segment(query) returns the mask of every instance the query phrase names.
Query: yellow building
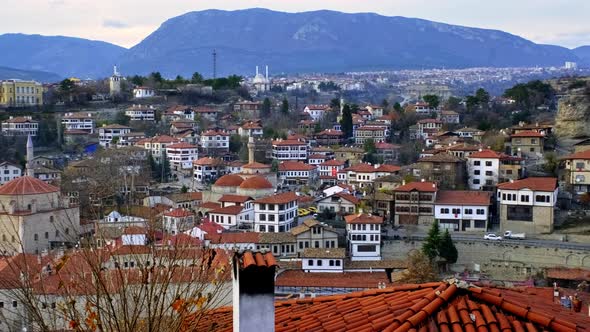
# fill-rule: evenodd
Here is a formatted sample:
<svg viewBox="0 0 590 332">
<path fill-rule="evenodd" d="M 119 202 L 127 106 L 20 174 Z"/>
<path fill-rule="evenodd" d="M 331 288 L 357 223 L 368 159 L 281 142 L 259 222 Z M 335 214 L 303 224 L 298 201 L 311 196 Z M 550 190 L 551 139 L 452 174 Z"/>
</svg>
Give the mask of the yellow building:
<svg viewBox="0 0 590 332">
<path fill-rule="evenodd" d="M 12 80 L 4 80 L 0 82 L 0 106 L 24 107 L 29 106 L 37 106 L 43 104 L 43 88 L 41 84 L 34 81 Z"/>
</svg>

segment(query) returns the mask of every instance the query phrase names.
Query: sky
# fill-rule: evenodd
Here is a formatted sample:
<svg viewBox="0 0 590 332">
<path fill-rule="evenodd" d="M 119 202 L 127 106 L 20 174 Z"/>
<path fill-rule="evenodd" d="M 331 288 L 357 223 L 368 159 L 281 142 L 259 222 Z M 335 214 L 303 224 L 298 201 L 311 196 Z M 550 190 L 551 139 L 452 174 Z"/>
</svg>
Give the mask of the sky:
<svg viewBox="0 0 590 332">
<path fill-rule="evenodd" d="M 220 9 L 231 10 L 257 7 L 290 12 L 296 12 L 325 9 L 347 12 L 373 12 L 388 16 L 398 16 L 413 17 L 459 25 L 502 30 L 528 39 L 538 43 L 553 44 L 571 48 L 590 44 L 590 0 L 367 0 L 163 0 L 1 0 L 3 4 L 0 14 L 0 33 L 17 33 L 72 36 L 105 41 L 126 47 L 132 47 L 158 28 L 165 20 L 188 12 L 209 9 Z"/>
</svg>

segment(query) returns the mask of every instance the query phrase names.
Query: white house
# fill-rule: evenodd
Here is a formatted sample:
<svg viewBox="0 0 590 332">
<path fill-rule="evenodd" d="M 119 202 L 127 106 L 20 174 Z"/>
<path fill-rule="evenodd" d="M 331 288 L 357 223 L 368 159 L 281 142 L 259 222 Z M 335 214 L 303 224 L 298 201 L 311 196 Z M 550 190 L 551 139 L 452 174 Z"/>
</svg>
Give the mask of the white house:
<svg viewBox="0 0 590 332">
<path fill-rule="evenodd" d="M 381 227 L 383 223 L 383 217 L 364 214 L 354 214 L 352 215 L 345 216 L 347 236 L 348 246 L 348 250 L 353 261 L 357 260 L 361 260 L 365 261 L 370 260 L 381 260 Z"/>
<path fill-rule="evenodd" d="M 33 120 L 31 116 L 17 117 L 10 116 L 8 120 L 4 121 L 1 125 L 2 129 L 2 134 L 5 136 L 30 136 L 34 137 L 37 136 L 39 125 L 38 121 Z"/>
<path fill-rule="evenodd" d="M 306 272 L 314 272 L 343 273 L 344 261 L 346 257 L 346 252 L 345 248 L 309 248 L 304 250 L 302 254 L 301 253 L 302 270 Z"/>
<path fill-rule="evenodd" d="M 193 166 L 193 161 L 198 160 L 198 147 L 194 145 L 183 142 L 170 144 L 166 148 L 166 155 L 170 163 L 171 170 L 177 171 L 190 170 Z"/>
<path fill-rule="evenodd" d="M 333 186 L 327 188 L 323 190 L 323 195 L 326 196 L 331 196 L 338 193 L 347 193 L 351 194 L 355 191 L 353 187 L 346 184 L 340 183 Z"/>
<path fill-rule="evenodd" d="M 224 174 L 225 170 L 224 163 L 219 159 L 208 157 L 203 157 L 193 162 L 193 174 L 194 178 L 197 182 L 204 183 L 215 179 L 220 176 Z"/>
<path fill-rule="evenodd" d="M 298 160 L 305 161 L 308 156 L 308 144 L 304 140 L 294 139 L 288 139 L 286 140 L 278 140 L 272 141 L 272 158 L 279 160 Z"/>
<path fill-rule="evenodd" d="M 140 99 L 143 98 L 150 98 L 155 96 L 155 90 L 151 88 L 147 87 L 136 87 L 135 89 L 134 87 L 133 94 L 134 98 Z"/>
<path fill-rule="evenodd" d="M 0 163 L 0 185 L 2 185 L 8 182 L 21 176 L 22 172 L 21 168 L 17 165 L 9 162 L 4 162 Z"/>
<path fill-rule="evenodd" d="M 112 124 L 98 128 L 99 136 L 99 142 L 102 147 L 108 148 L 114 146 L 116 146 L 121 137 L 122 136 L 131 132 L 131 128 L 127 126 L 116 124 Z"/>
<path fill-rule="evenodd" d="M 125 111 L 125 115 L 129 117 L 131 121 L 155 121 L 155 115 L 156 111 L 152 105 L 149 106 L 137 105 L 134 104 Z"/>
<path fill-rule="evenodd" d="M 557 201 L 558 191 L 557 178 L 547 177 L 532 177 L 498 184 L 497 199 L 499 205 L 500 225 L 503 231 L 508 230 L 516 232 L 524 232 L 533 234 L 550 233 L 553 231 L 554 218 L 554 209 Z"/>
<path fill-rule="evenodd" d="M 229 151 L 229 143 L 230 135 L 224 131 L 212 130 L 207 130 L 201 134 L 200 140 L 202 149 L 213 149 L 220 150 Z"/>
<path fill-rule="evenodd" d="M 163 218 L 163 230 L 171 235 L 175 235 L 184 232 L 193 228 L 194 226 L 194 215 L 191 211 L 180 208 L 176 208 L 178 209 L 173 209 L 164 213 Z"/>
<path fill-rule="evenodd" d="M 249 121 L 251 122 L 246 123 L 240 127 L 238 129 L 238 134 L 243 137 L 262 137 L 263 135 L 263 127 L 257 122 Z"/>
<path fill-rule="evenodd" d="M 298 196 L 293 192 L 287 192 L 283 193 L 262 198 L 254 201 L 254 231 L 261 232 L 287 232 L 297 225 L 296 221 L 298 205 Z"/>
<path fill-rule="evenodd" d="M 356 206 L 360 203 L 360 199 L 348 193 L 340 192 L 330 196 L 322 198 L 317 202 L 317 206 L 319 211 L 328 211 L 333 213 L 337 213 L 343 215 L 350 214 L 354 214 L 356 211 Z"/>
<path fill-rule="evenodd" d="M 418 129 L 417 133 L 419 137 L 423 139 L 427 139 L 433 136 L 437 133 L 442 129 L 443 122 L 439 120 L 433 119 L 423 119 L 418 121 L 417 126 L 418 124 Z"/>
<path fill-rule="evenodd" d="M 318 177 L 318 170 L 317 166 L 313 165 L 309 165 L 302 162 L 296 161 L 284 161 L 279 164 L 278 171 L 278 177 L 282 180 L 284 184 L 291 185 L 306 185 L 316 181 Z"/>
<path fill-rule="evenodd" d="M 85 113 L 79 112 L 81 113 L 66 113 L 63 117 L 61 121 L 62 124 L 65 128 L 65 132 L 74 130 L 87 132 L 89 134 L 93 134 L 95 130 L 95 122 L 93 118 L 91 113 Z"/>
<path fill-rule="evenodd" d="M 435 214 L 435 218 L 439 223 L 441 229 L 447 229 L 450 231 L 486 231 L 488 226 L 488 222 L 490 218 L 491 192 L 481 191 L 465 191 L 457 190 L 455 191 L 439 191 L 436 197 L 434 210 Z"/>
<path fill-rule="evenodd" d="M 332 109 L 327 105 L 307 105 L 304 109 L 304 113 L 305 113 L 309 114 L 313 121 L 317 122 L 318 121 L 322 119 L 326 114 L 328 112 Z"/>
<path fill-rule="evenodd" d="M 500 170 L 500 162 L 501 154 L 489 149 L 484 150 L 480 150 L 469 155 L 467 164 L 468 182 L 469 188 L 473 190 L 480 190 L 484 187 L 488 187 L 496 186 L 498 182 Z"/>
<path fill-rule="evenodd" d="M 167 148 L 171 145 L 180 143 L 179 139 L 166 135 L 157 135 L 150 138 L 142 139 L 135 144 L 142 147 L 149 152 L 156 163 L 161 163 L 163 157 L 166 152 L 167 154 Z"/>
</svg>

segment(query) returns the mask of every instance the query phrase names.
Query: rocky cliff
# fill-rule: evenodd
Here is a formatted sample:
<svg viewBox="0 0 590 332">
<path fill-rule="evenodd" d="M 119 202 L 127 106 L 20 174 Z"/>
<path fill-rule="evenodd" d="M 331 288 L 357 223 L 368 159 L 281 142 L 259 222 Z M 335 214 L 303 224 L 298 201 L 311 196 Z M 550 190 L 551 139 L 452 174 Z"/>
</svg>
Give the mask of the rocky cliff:
<svg viewBox="0 0 590 332">
<path fill-rule="evenodd" d="M 555 132 L 558 137 L 563 139 L 572 138 L 581 138 L 590 137 L 590 94 L 588 89 L 575 89 L 561 97 L 558 103 L 558 109 L 555 121 Z"/>
</svg>

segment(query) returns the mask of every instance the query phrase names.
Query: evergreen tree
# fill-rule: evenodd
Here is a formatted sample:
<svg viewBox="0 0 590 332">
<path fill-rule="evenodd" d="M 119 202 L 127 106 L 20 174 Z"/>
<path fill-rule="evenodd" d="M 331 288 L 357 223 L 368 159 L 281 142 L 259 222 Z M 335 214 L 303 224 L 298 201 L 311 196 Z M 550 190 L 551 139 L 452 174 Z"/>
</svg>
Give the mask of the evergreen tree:
<svg viewBox="0 0 590 332">
<path fill-rule="evenodd" d="M 343 112 L 341 122 L 340 120 L 341 129 L 343 133 L 345 138 L 349 138 L 352 137 L 353 133 L 353 128 L 352 113 L 350 105 L 346 104 L 345 104 L 343 108 Z"/>
<path fill-rule="evenodd" d="M 393 107 L 395 111 L 399 113 L 399 114 L 403 113 L 403 109 L 400 103 L 398 102 L 396 102 Z"/>
<path fill-rule="evenodd" d="M 163 151 L 162 155 L 161 168 L 162 166 L 161 174 L 162 178 L 161 181 L 162 183 L 167 182 L 171 174 L 170 165 L 169 161 L 167 157 L 166 151 Z"/>
<path fill-rule="evenodd" d="M 480 105 L 484 106 L 488 106 L 487 105 L 490 100 L 490 96 L 488 92 L 484 89 L 483 88 L 479 88 L 476 92 L 475 96 L 477 99 Z"/>
<path fill-rule="evenodd" d="M 191 83 L 195 84 L 197 83 L 201 83 L 203 81 L 203 77 L 200 73 L 196 72 L 192 74 Z"/>
<path fill-rule="evenodd" d="M 265 98 L 262 105 L 261 110 L 261 116 L 264 118 L 269 117 L 271 112 L 271 103 L 269 99 L 270 98 Z"/>
<path fill-rule="evenodd" d="M 188 191 L 188 187 L 185 185 L 183 185 L 181 189 L 181 193 L 187 193 Z"/>
<path fill-rule="evenodd" d="M 458 258 L 458 253 L 457 249 L 454 244 L 448 229 L 446 229 L 440 241 L 439 248 L 438 247 L 439 256 L 445 259 L 448 264 L 452 264 L 456 262 Z"/>
<path fill-rule="evenodd" d="M 289 113 L 289 104 L 287 98 L 284 98 L 282 102 L 281 108 L 281 112 L 286 115 L 287 114 Z"/>
<path fill-rule="evenodd" d="M 117 112 L 115 117 L 114 121 L 116 124 L 125 125 L 129 125 L 130 119 L 130 117 L 125 114 L 125 111 L 121 111 L 123 110 Z"/>
<path fill-rule="evenodd" d="M 423 98 L 424 101 L 429 104 L 430 107 L 435 109 L 439 107 L 440 101 L 439 97 L 436 95 L 424 95 Z"/>
<path fill-rule="evenodd" d="M 438 255 L 438 250 L 440 246 L 441 237 L 440 232 L 438 221 L 435 220 L 430 229 L 427 236 L 424 241 L 422 248 L 422 252 L 431 260 L 434 260 Z"/>
</svg>

